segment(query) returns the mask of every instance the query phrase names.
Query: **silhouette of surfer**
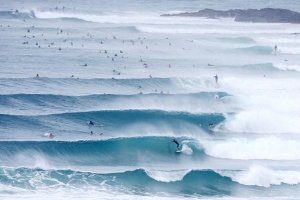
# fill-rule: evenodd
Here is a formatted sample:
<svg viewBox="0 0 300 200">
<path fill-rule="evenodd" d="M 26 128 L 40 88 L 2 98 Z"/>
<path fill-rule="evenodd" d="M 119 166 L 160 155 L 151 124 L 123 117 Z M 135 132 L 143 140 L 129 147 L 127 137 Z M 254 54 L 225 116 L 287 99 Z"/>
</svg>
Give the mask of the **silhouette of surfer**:
<svg viewBox="0 0 300 200">
<path fill-rule="evenodd" d="M 218 78 L 217 73 L 214 77 L 217 84 L 218 84 Z"/>
<path fill-rule="evenodd" d="M 177 145 L 177 150 L 180 151 L 179 144 L 174 138 L 172 141 L 173 142 Z"/>
</svg>

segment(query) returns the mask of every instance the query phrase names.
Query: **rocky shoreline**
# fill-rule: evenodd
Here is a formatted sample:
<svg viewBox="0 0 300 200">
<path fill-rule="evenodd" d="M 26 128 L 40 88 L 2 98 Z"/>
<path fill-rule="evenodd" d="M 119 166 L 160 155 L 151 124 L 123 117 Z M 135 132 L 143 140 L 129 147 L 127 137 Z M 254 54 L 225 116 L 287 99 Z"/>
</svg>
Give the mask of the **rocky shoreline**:
<svg viewBox="0 0 300 200">
<path fill-rule="evenodd" d="M 285 9 L 264 8 L 259 10 L 255 9 L 249 9 L 245 10 L 237 9 L 225 11 L 211 9 L 207 9 L 201 10 L 197 12 L 188 12 L 176 14 L 165 14 L 161 16 L 174 16 L 197 17 L 203 17 L 215 19 L 220 18 L 234 18 L 235 21 L 240 22 L 273 23 L 296 23 L 296 24 L 300 23 L 300 13 Z"/>
</svg>

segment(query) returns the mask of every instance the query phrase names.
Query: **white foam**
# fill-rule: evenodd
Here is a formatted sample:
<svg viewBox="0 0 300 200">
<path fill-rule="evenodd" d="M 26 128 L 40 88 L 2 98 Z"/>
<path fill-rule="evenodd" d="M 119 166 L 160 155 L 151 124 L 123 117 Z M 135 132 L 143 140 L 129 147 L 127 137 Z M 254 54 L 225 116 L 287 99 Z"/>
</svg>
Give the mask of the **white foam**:
<svg viewBox="0 0 300 200">
<path fill-rule="evenodd" d="M 264 76 L 263 78 L 264 72 L 260 72 L 259 75 L 253 76 L 251 78 L 251 75 L 242 77 L 226 75 L 222 76 L 219 77 L 220 81 L 219 82 L 220 86 L 224 89 L 235 92 L 235 90 L 242 90 L 241 92 L 244 94 L 248 92 L 253 91 L 258 92 L 265 91 L 272 92 L 270 91 L 295 90 L 299 90 L 300 80 L 292 77 L 291 78 L 287 80 L 286 78 L 280 77 L 268 77 L 268 74 L 265 78 Z"/>
<path fill-rule="evenodd" d="M 280 160 L 300 160 L 300 152 L 299 150 L 300 146 L 300 142 L 293 140 L 284 140 L 274 136 L 270 137 L 264 137 L 255 139 L 237 138 L 219 141 L 215 140 L 198 140 L 207 155 L 219 158 L 231 159 L 246 160 L 257 159 Z"/>
<path fill-rule="evenodd" d="M 181 153 L 188 154 L 186 155 L 190 155 L 194 152 L 193 151 L 187 144 L 183 144 L 181 149 Z"/>
<path fill-rule="evenodd" d="M 300 50 L 298 46 L 289 46 L 283 45 L 279 48 L 281 49 L 278 49 L 278 52 L 284 54 L 300 54 Z"/>
<path fill-rule="evenodd" d="M 193 27 L 188 28 L 180 27 L 171 27 L 169 28 L 163 27 L 143 26 L 136 26 L 137 30 L 148 33 L 159 33 L 178 34 L 247 34 L 245 33 L 255 34 L 262 33 L 267 34 L 271 34 L 275 32 L 271 29 L 262 30 L 248 29 L 236 29 L 233 27 L 229 28 L 225 28 L 221 26 L 212 27 L 208 28 L 202 27 L 197 28 Z"/>
<path fill-rule="evenodd" d="M 148 13 L 144 14 L 136 12 L 136 13 L 129 15 L 125 13 L 115 14 L 104 15 L 86 14 L 59 12 L 45 11 L 43 12 L 36 9 L 33 10 L 33 11 L 36 17 L 42 19 L 47 19 L 70 18 L 74 18 L 83 20 L 91 22 L 103 23 L 120 24 L 200 24 L 199 20 L 193 18 L 171 17 L 161 17 L 160 15 L 153 13 Z"/>
<path fill-rule="evenodd" d="M 250 167 L 247 171 L 222 171 L 216 172 L 223 176 L 230 177 L 232 180 L 244 185 L 258 186 L 265 187 L 269 187 L 272 185 L 280 185 L 284 183 L 287 184 L 299 184 L 300 182 L 300 172 L 298 171 L 275 171 L 269 168 L 257 165 L 255 165 Z"/>
<path fill-rule="evenodd" d="M 37 152 L 33 151 L 25 151 L 23 152 L 18 154 L 9 161 L 10 165 L 10 166 L 19 167 L 40 168 L 43 169 L 49 169 L 54 167 L 49 163 L 47 157 Z M 31 156 L 28 156 L 29 155 Z"/>
<path fill-rule="evenodd" d="M 274 67 L 275 67 L 282 70 L 287 70 L 296 71 L 300 72 L 300 65 L 290 64 L 292 65 L 286 64 L 275 64 Z"/>
<path fill-rule="evenodd" d="M 232 132 L 249 133 L 249 132 L 256 133 L 266 133 L 270 134 L 277 133 L 293 133 L 297 134 L 300 133 L 300 123 L 299 125 L 300 118 L 299 113 L 295 114 L 289 113 L 276 112 L 269 110 L 252 110 L 248 111 L 243 111 L 233 116 L 227 116 L 226 121 L 219 126 L 221 130 L 223 129 L 226 131 Z"/>
<path fill-rule="evenodd" d="M 150 171 L 146 171 L 147 175 L 152 178 L 158 181 L 163 182 L 173 182 L 182 180 L 185 175 L 191 171 L 187 170 L 184 170 L 172 171 L 154 170 L 148 170 Z"/>
</svg>

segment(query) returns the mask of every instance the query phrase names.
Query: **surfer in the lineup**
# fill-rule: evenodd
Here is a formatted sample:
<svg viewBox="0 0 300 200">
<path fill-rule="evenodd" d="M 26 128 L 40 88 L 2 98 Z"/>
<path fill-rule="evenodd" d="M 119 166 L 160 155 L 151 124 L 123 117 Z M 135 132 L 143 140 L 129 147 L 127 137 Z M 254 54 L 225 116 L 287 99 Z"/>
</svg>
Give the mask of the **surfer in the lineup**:
<svg viewBox="0 0 300 200">
<path fill-rule="evenodd" d="M 179 144 L 174 138 L 172 142 L 174 142 L 177 146 L 177 150 L 180 151 Z"/>
<path fill-rule="evenodd" d="M 45 136 L 49 138 L 53 138 L 55 136 L 51 133 L 45 133 Z"/>
</svg>

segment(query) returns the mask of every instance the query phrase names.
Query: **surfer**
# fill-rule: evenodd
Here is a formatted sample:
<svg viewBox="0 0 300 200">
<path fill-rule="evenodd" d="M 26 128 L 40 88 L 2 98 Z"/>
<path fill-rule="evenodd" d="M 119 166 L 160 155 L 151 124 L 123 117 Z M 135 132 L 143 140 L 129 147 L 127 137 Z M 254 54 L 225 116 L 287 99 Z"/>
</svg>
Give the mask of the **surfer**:
<svg viewBox="0 0 300 200">
<path fill-rule="evenodd" d="M 277 51 L 277 45 L 275 45 L 274 50 L 275 54 Z"/>
<path fill-rule="evenodd" d="M 93 135 L 94 134 L 92 130 L 90 133 L 90 135 Z"/>
<path fill-rule="evenodd" d="M 39 74 L 38 75 L 37 73 L 36 78 L 39 78 Z"/>
<path fill-rule="evenodd" d="M 177 145 L 177 150 L 180 151 L 179 144 L 174 138 L 172 141 L 173 142 Z"/>
<path fill-rule="evenodd" d="M 55 136 L 51 133 L 45 133 L 44 137 L 45 136 L 49 138 L 53 138 Z"/>
<path fill-rule="evenodd" d="M 212 130 L 214 128 L 214 124 L 213 123 L 209 123 L 208 125 L 210 130 Z"/>
<path fill-rule="evenodd" d="M 87 124 L 94 125 L 94 122 L 93 121 L 89 121 L 89 123 Z"/>
<path fill-rule="evenodd" d="M 217 73 L 214 77 L 217 84 L 218 84 L 218 78 Z"/>
</svg>

